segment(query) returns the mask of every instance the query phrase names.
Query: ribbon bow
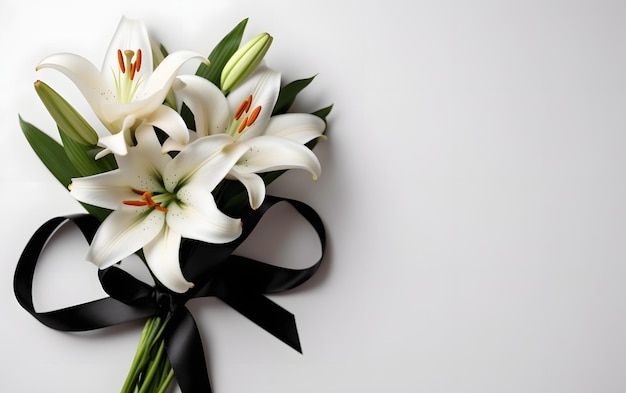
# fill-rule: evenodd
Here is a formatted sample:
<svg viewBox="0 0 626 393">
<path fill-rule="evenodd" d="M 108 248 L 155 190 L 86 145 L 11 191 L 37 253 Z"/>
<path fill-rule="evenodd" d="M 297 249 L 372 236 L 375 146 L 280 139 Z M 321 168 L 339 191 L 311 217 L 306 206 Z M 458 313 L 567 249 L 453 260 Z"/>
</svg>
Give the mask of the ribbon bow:
<svg viewBox="0 0 626 393">
<path fill-rule="evenodd" d="M 263 295 L 280 292 L 296 287 L 309 279 L 318 269 L 325 251 L 325 230 L 319 215 L 309 206 L 297 200 L 268 196 L 258 210 L 248 210 L 242 215 L 243 231 L 241 237 L 230 243 L 219 245 L 184 239 L 180 251 L 181 266 L 186 277 L 197 285 L 185 294 L 176 294 L 158 285 L 150 286 L 115 266 L 99 271 L 99 280 L 109 297 L 48 312 L 36 312 L 33 305 L 32 290 L 34 271 L 40 255 L 48 241 L 59 227 L 70 221 L 77 225 L 89 243 L 92 239 L 100 223 L 94 217 L 85 214 L 57 217 L 43 224 L 35 233 L 26 246 L 17 264 L 14 280 L 14 291 L 20 305 L 46 326 L 63 331 L 82 331 L 96 329 L 163 314 L 170 312 L 171 317 L 164 332 L 165 347 L 182 393 L 211 392 L 210 383 L 200 336 L 197 326 L 185 303 L 191 298 L 216 296 L 258 325 L 300 353 L 301 348 L 293 315 Z M 313 265 L 305 269 L 288 269 L 231 254 L 250 234 L 267 211 L 278 202 L 285 202 L 291 205 L 312 225 L 320 240 L 322 255 Z"/>
</svg>

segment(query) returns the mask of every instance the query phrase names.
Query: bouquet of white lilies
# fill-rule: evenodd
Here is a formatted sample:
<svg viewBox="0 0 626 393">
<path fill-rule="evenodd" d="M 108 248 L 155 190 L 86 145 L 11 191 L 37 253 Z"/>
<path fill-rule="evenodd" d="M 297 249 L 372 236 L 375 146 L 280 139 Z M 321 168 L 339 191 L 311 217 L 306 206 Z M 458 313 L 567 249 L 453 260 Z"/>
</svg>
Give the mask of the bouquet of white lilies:
<svg viewBox="0 0 626 393">
<path fill-rule="evenodd" d="M 189 298 L 188 293 L 206 284 L 187 276 L 183 268 L 181 245 L 188 240 L 214 245 L 234 243 L 246 231 L 244 215 L 258 210 L 266 200 L 266 185 L 288 169 L 305 169 L 315 180 L 321 175 L 320 163 L 311 149 L 318 140 L 325 137 L 326 121 L 330 106 L 311 113 L 287 113 L 296 97 L 314 78 L 303 79 L 282 85 L 280 73 L 270 68 L 262 61 L 273 40 L 269 34 L 262 33 L 241 46 L 246 20 L 241 22 L 221 40 L 208 57 L 189 50 L 170 53 L 151 40 L 142 22 L 122 18 L 109 47 L 101 71 L 80 55 L 65 53 L 48 56 L 36 69 L 54 69 L 69 77 L 85 98 L 101 124 L 90 125 L 75 108 L 42 80 L 35 83 L 36 91 L 58 126 L 61 143 L 20 118 L 20 125 L 31 146 L 44 164 L 97 221 L 86 259 L 104 270 L 134 254 L 139 255 L 151 272 L 158 295 L 166 294 L 172 299 Z M 161 313 L 150 312 L 138 350 L 122 392 L 163 392 L 179 371 L 169 363 L 173 355 L 164 336 L 173 314 L 184 302 L 174 300 L 175 306 L 160 307 Z M 190 62 L 200 64 L 195 74 L 181 75 L 181 69 Z M 123 301 L 136 309 L 138 302 Z M 20 299 L 16 275 L 16 293 Z M 94 328 L 106 325 L 94 323 Z M 180 383 L 184 391 L 191 391 Z"/>
</svg>

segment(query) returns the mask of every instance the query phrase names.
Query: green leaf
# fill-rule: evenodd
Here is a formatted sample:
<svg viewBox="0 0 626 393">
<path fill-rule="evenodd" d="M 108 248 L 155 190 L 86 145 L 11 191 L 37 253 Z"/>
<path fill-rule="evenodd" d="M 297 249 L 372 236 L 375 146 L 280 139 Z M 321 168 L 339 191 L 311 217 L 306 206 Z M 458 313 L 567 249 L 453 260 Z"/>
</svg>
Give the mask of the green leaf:
<svg viewBox="0 0 626 393">
<path fill-rule="evenodd" d="M 326 118 L 330 113 L 333 107 L 332 103 L 331 105 L 328 106 L 311 113 L 312 114 L 321 118 L 325 123 L 327 126 L 327 122 Z M 307 147 L 312 150 L 316 145 L 318 142 L 320 138 L 316 138 L 306 143 Z M 327 128 L 326 126 L 323 133 L 324 136 L 326 134 Z M 321 137 L 324 138 L 326 137 Z"/>
<path fill-rule="evenodd" d="M 33 125 L 24 121 L 20 116 L 19 120 L 21 129 L 32 148 L 42 162 L 62 185 L 67 189 L 73 178 L 81 176 L 66 154 L 64 148 L 53 139 Z M 102 221 L 111 211 L 82 203 L 80 204 L 92 215 Z"/>
<path fill-rule="evenodd" d="M 327 106 L 328 107 L 323 108 L 311 113 L 312 114 L 319 117 L 326 122 L 326 118 L 330 113 L 333 107 L 332 103 L 331 105 Z"/>
<path fill-rule="evenodd" d="M 286 170 L 279 170 L 277 171 L 273 171 L 264 173 L 260 175 L 264 182 L 266 186 L 273 182 L 275 180 L 282 175 L 288 171 Z"/>
<path fill-rule="evenodd" d="M 116 169 L 117 166 L 115 160 L 111 154 L 103 157 L 97 160 L 95 158 L 95 146 L 86 146 L 75 141 L 59 128 L 59 131 L 66 155 L 81 176 L 88 176 Z"/>
<path fill-rule="evenodd" d="M 201 64 L 196 73 L 198 75 L 210 81 L 217 86 L 220 87 L 220 80 L 222 70 L 228 61 L 237 50 L 239 48 L 248 19 L 247 18 L 243 20 L 221 40 L 213 50 L 208 57 L 211 65 Z"/>
<path fill-rule="evenodd" d="M 35 89 L 41 100 L 44 104 L 50 114 L 60 128 L 70 137 L 80 143 L 86 145 L 95 145 L 98 140 L 98 135 L 88 122 L 63 98 L 53 89 L 41 81 L 35 82 Z"/>
<path fill-rule="evenodd" d="M 280 90 L 278 98 L 272 114 L 273 115 L 283 114 L 287 112 L 295 100 L 297 95 L 312 82 L 315 76 L 305 79 L 296 80 L 282 87 Z"/>
<path fill-rule="evenodd" d="M 42 162 L 66 189 L 71 182 L 71 178 L 77 176 L 78 172 L 65 153 L 64 148 L 53 139 L 33 125 L 24 121 L 20 116 L 19 120 L 21 129 L 32 148 Z"/>
</svg>

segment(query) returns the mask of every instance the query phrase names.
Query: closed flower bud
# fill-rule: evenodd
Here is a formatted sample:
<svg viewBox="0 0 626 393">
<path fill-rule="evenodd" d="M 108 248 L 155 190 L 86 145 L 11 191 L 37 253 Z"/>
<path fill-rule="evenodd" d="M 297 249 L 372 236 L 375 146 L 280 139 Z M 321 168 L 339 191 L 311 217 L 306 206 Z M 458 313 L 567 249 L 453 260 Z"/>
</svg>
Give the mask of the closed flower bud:
<svg viewBox="0 0 626 393">
<path fill-rule="evenodd" d="M 35 84 L 35 90 L 48 111 L 55 121 L 60 129 L 73 139 L 81 144 L 95 146 L 98 140 L 98 136 L 94 129 L 89 124 L 71 105 L 54 90 L 46 84 L 38 80 Z"/>
<path fill-rule="evenodd" d="M 274 38 L 267 33 L 262 33 L 251 40 L 235 52 L 224 67 L 221 74 L 221 90 L 226 93 L 249 76 L 260 63 L 268 50 Z"/>
</svg>

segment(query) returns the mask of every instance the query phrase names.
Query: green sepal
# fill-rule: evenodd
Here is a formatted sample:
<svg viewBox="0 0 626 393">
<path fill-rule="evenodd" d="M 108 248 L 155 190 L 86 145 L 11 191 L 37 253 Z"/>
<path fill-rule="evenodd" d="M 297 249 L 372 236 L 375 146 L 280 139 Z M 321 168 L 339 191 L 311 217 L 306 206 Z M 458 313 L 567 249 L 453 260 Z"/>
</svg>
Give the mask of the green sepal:
<svg viewBox="0 0 626 393">
<path fill-rule="evenodd" d="M 312 82 L 315 77 L 315 75 L 309 78 L 296 80 L 282 87 L 280 90 L 278 98 L 273 110 L 272 115 L 277 115 L 286 113 L 295 101 L 297 95 Z"/>
<path fill-rule="evenodd" d="M 62 97 L 53 89 L 43 82 L 37 81 L 35 84 L 35 89 L 38 95 L 52 117 L 59 127 L 70 137 L 80 143 L 86 145 L 95 145 L 98 140 L 98 136 L 96 132 L 86 120 Z"/>
<path fill-rule="evenodd" d="M 221 40 L 212 51 L 208 57 L 210 64 L 209 66 L 203 63 L 199 67 L 196 74 L 210 81 L 218 87 L 220 87 L 220 81 L 222 70 L 228 61 L 239 48 L 248 19 L 247 18 L 243 20 L 225 36 Z"/>
<path fill-rule="evenodd" d="M 97 153 L 96 146 L 86 146 L 75 141 L 59 128 L 59 131 L 65 152 L 67 156 L 82 178 L 82 176 L 88 176 L 109 171 L 117 168 L 115 160 L 112 154 L 107 155 L 97 160 L 95 158 L 95 154 Z"/>
</svg>

